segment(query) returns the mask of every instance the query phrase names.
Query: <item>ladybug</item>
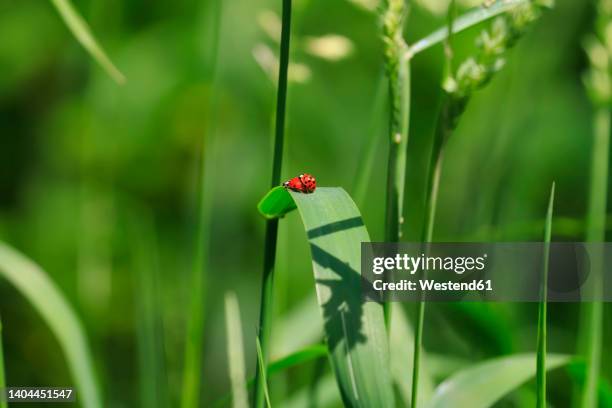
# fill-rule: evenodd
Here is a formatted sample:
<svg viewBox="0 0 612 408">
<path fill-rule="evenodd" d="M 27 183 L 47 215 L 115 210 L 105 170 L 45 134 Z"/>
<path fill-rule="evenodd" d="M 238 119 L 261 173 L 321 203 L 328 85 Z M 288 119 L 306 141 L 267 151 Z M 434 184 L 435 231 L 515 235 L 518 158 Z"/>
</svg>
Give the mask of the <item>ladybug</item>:
<svg viewBox="0 0 612 408">
<path fill-rule="evenodd" d="M 313 175 L 307 174 L 306 173 L 299 176 L 299 177 L 303 185 L 305 194 L 306 193 L 312 193 L 315 191 L 316 187 L 316 180 Z"/>
<path fill-rule="evenodd" d="M 302 174 L 297 177 L 295 177 L 283 183 L 284 187 L 294 191 L 308 194 L 314 192 L 316 188 L 316 179 L 312 175 L 308 174 Z"/>
</svg>

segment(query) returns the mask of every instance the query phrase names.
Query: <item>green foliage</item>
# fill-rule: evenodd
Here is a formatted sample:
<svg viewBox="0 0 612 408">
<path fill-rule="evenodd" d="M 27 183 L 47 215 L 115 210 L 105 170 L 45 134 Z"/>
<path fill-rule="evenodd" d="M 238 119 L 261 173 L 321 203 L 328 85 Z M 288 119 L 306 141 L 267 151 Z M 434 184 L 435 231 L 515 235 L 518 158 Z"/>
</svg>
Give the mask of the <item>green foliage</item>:
<svg viewBox="0 0 612 408">
<path fill-rule="evenodd" d="M 0 127 L 4 140 L 0 152 L 0 236 L 40 262 L 78 311 L 92 341 L 96 364 L 109 404 L 137 405 L 139 384 L 165 374 L 137 368 L 136 357 L 147 353 L 149 361 L 166 359 L 169 402 L 208 406 L 230 392 L 225 373 L 223 294 L 232 289 L 240 293 L 247 361 L 255 359 L 260 276 L 254 268 L 262 259 L 263 223 L 253 204 L 271 184 L 270 166 L 288 176 L 311 171 L 322 184 L 349 187 L 372 238 L 397 237 L 402 229 L 406 240 L 420 240 L 433 129 L 439 126 L 445 159 L 432 238 L 446 241 L 541 240 L 543 187 L 554 177 L 558 182 L 556 234 L 568 240 L 581 240 L 590 139 L 592 105 L 580 91 L 580 45 L 576 38 L 590 12 L 588 3 L 564 0 L 508 56 L 508 24 L 487 23 L 529 0 L 497 0 L 466 11 L 467 1 L 457 0 L 458 17 L 451 26 L 457 62 L 470 55 L 474 63 L 452 71 L 469 91 L 446 108 L 448 94 L 438 100 L 442 52 L 421 53 L 448 38 L 445 19 L 431 14 L 417 2 L 394 2 L 385 42 L 381 45 L 382 25 L 375 24 L 373 15 L 342 2 L 295 2 L 294 15 L 300 23 L 292 44 L 292 62 L 308 63 L 309 83 L 290 82 L 288 113 L 286 126 L 287 135 L 282 164 L 269 152 L 274 90 L 258 64 L 249 60 L 263 33 L 255 28 L 263 10 L 259 2 L 244 2 L 212 17 L 213 2 L 149 3 L 144 9 L 134 2 L 92 0 L 79 10 L 109 50 L 121 48 L 113 60 L 130 79 L 118 88 L 84 55 L 47 2 L 24 0 L 0 6 L 0 31 L 7 40 L 0 45 L 1 86 Z M 267 233 L 267 267 L 274 263 L 270 248 L 279 248 L 273 290 L 274 312 L 266 327 L 273 329 L 268 360 L 262 343 L 267 379 L 276 406 L 342 406 L 341 395 L 321 340 L 325 331 L 309 269 L 312 258 L 298 216 L 286 215 L 278 224 L 278 242 Z M 533 308 L 514 304 L 429 305 L 418 383 L 419 406 L 425 406 L 435 382 L 477 362 L 522 350 L 535 336 Z M 11 285 L 0 285 L 0 308 L 5 319 L 4 346 L 9 381 L 20 384 L 70 382 L 53 340 Z M 401 312 L 394 309 L 389 324 L 390 372 L 401 405 L 408 405 L 414 358 L 412 343 L 418 323 L 395 324 Z M 150 207 L 156 222 L 155 246 L 125 233 L 122 196 Z M 597 324 L 577 331 L 572 305 L 558 305 L 568 311 L 566 319 L 548 319 L 550 349 L 566 352 L 579 335 L 603 333 Z M 333 31 L 359 46 L 347 58 L 329 65 L 308 51 L 311 42 Z M 608 44 L 596 26 L 594 56 L 607 52 L 593 84 L 601 87 L 595 95 L 597 134 L 606 126 Z M 75 266 L 95 276 L 98 267 L 108 270 L 108 303 L 100 305 L 74 274 Z M 135 279 L 148 283 L 155 262 L 162 294 L 144 321 L 136 321 L 141 306 L 150 305 L 150 286 L 131 288 Z M 569 393 L 568 379 L 549 376 L 547 397 L 551 405 L 562 405 Z M 384 76 L 380 61 L 392 50 L 391 75 L 403 80 L 394 84 L 392 101 L 386 80 L 380 85 L 379 104 L 374 102 L 376 78 Z M 149 337 L 151 320 L 164 322 L 165 355 L 157 354 Z M 210 82 L 213 31 L 221 25 L 218 81 Z M 494 74 L 483 93 L 470 86 L 485 80 L 498 57 L 507 61 L 507 68 Z M 600 354 L 599 395 L 612 359 L 604 342 Z M 386 127 L 392 124 L 402 137 L 410 121 L 410 142 L 389 155 L 397 134 Z M 196 202 L 205 190 L 210 219 L 202 224 Z M 34 369 L 20 357 L 33 349 L 42 351 Z M 535 380 L 508 397 L 527 393 L 535 404 Z M 590 368 L 583 364 L 579 377 L 570 380 L 582 388 Z M 273 62 L 265 73 L 279 73 L 277 50 L 271 50 Z M 272 226 L 288 207 L 268 210 Z M 206 157 L 206 180 L 199 179 L 201 151 Z M 213 127 L 218 136 L 212 149 L 207 136 Z M 293 204 L 290 193 L 279 187 L 282 200 Z M 405 189 L 403 200 L 387 194 Z M 88 252 L 101 263 L 83 261 Z M 392 218 L 383 222 L 387 204 Z M 436 36 L 423 37 L 439 25 Z M 268 6 L 280 12 L 281 1 Z M 365 130 L 372 115 L 376 126 Z M 442 105 L 447 118 L 437 118 Z M 109 233 L 95 234 L 100 226 Z M 596 146 L 597 157 L 606 150 Z M 391 189 L 384 183 L 392 175 Z M 599 214 L 588 225 L 598 224 Z"/>
<path fill-rule="evenodd" d="M 454 406 L 477 408 L 486 408 L 491 406 L 504 396 L 531 378 L 536 374 L 535 354 L 519 354 L 510 356 L 493 359 L 476 364 L 455 374 L 438 386 L 427 408 L 440 408 Z M 567 364 L 570 360 L 570 356 L 549 354 L 546 364 L 546 369 L 551 370 Z"/>
<path fill-rule="evenodd" d="M 151 217 L 146 211 L 141 211 L 138 216 L 134 216 L 135 221 L 133 229 L 134 255 L 133 266 L 136 276 L 133 293 L 136 301 L 136 313 L 138 344 L 138 352 L 141 404 L 150 408 L 163 407 L 169 405 L 169 398 L 166 359 L 165 336 L 163 326 L 162 283 L 160 279 L 159 260 L 154 254 L 158 253 L 155 226 Z"/>
<path fill-rule="evenodd" d="M 382 36 L 385 47 L 385 54 L 387 70 L 391 82 L 396 81 L 397 70 L 407 46 L 403 37 L 404 26 L 406 15 L 406 2 L 403 0 L 385 0 L 381 7 L 381 14 L 383 31 Z"/>
<path fill-rule="evenodd" d="M 337 383 L 333 375 L 329 374 L 322 378 L 318 378 L 312 387 L 302 389 L 290 398 L 283 402 L 282 406 L 289 408 L 309 408 L 313 406 L 323 408 L 336 407 L 340 406 L 341 403 L 338 396 Z"/>
<path fill-rule="evenodd" d="M 257 366 L 259 370 L 257 374 L 261 381 L 261 385 L 263 394 L 265 399 L 265 403 L 267 408 L 271 408 L 271 403 L 268 386 L 267 380 L 266 369 L 265 370 L 266 365 L 263 358 L 263 354 L 261 345 L 258 336 L 256 339 L 256 347 L 258 364 Z"/>
<path fill-rule="evenodd" d="M 550 255 L 550 248 L 555 190 L 554 182 L 551 189 L 546 219 L 544 235 L 544 242 L 545 244 L 543 257 L 541 298 L 539 304 L 538 327 L 537 354 L 537 408 L 545 408 L 547 405 L 546 390 L 546 366 L 547 344 L 547 319 L 548 279 Z"/>
<path fill-rule="evenodd" d="M 392 376 L 405 406 L 410 406 L 412 399 L 412 389 L 414 370 L 414 351 L 413 347 L 415 334 L 401 306 L 397 303 L 393 303 L 389 329 L 391 360 L 390 367 Z M 433 381 L 429 372 L 429 360 L 427 355 L 423 352 L 421 357 L 424 362 L 419 368 L 419 380 L 417 383 L 419 388 L 417 396 L 418 400 L 418 405 L 423 406 L 431 397 L 434 388 Z"/>
<path fill-rule="evenodd" d="M 520 4 L 501 17 L 497 17 L 489 31 L 483 31 L 477 42 L 479 51 L 476 57 L 470 57 L 458 67 L 457 73 L 453 72 L 453 49 L 452 38 L 454 34 L 455 21 L 452 1 L 448 14 L 446 50 L 446 72 L 442 84 L 444 92 L 442 104 L 437 120 L 426 178 L 425 216 L 420 240 L 424 243 L 432 243 L 445 150 L 446 144 L 457 127 L 459 121 L 465 110 L 471 95 L 474 91 L 486 85 L 491 79 L 505 64 L 504 55 L 523 33 L 528 25 L 539 18 L 541 10 L 544 6 L 537 2 L 531 2 Z M 414 340 L 415 359 L 413 379 L 412 406 L 417 404 L 420 357 L 422 345 L 423 328 L 425 317 L 425 302 L 420 301 L 417 306 L 416 334 Z"/>
<path fill-rule="evenodd" d="M 590 242 L 604 242 L 607 205 L 610 133 L 612 117 L 609 109 L 612 95 L 612 77 L 610 69 L 612 58 L 612 40 L 609 28 L 612 21 L 612 3 L 607 0 L 602 0 L 597 3 L 597 20 L 595 26 L 595 35 L 588 40 L 585 47 L 591 63 L 590 70 L 585 74 L 584 82 L 592 102 L 596 109 L 593 119 L 593 133 L 594 139 L 591 157 L 591 174 L 588 207 L 586 219 L 586 240 Z M 580 345 L 587 361 L 587 371 L 582 393 L 581 404 L 582 408 L 592 408 L 598 405 L 598 389 L 603 342 L 603 330 L 604 308 L 600 301 L 582 305 Z M 595 279 L 601 279 L 600 275 L 603 268 L 603 255 L 597 251 L 592 262 Z M 603 284 L 595 285 L 595 290 L 601 292 Z M 599 298 L 599 294 L 593 294 L 594 298 Z"/>
<path fill-rule="evenodd" d="M 28 300 L 41 316 L 56 337 L 63 351 L 72 375 L 81 402 L 85 408 L 99 408 L 103 406 L 101 396 L 94 373 L 91 354 L 81 322 L 70 305 L 53 282 L 40 267 L 18 252 L 4 243 L 0 243 L 0 275 L 10 283 Z"/>
<path fill-rule="evenodd" d="M 319 188 L 312 194 L 290 193 L 297 205 L 309 240 L 319 304 L 323 315 L 326 338 L 333 368 L 345 403 L 351 407 L 394 406 L 389 367 L 388 340 L 384 323 L 382 306 L 374 302 L 363 302 L 361 291 L 361 242 L 369 242 L 369 237 L 358 209 L 348 194 L 342 188 Z"/>
<path fill-rule="evenodd" d="M 91 56 L 118 84 L 122 84 L 126 81 L 125 77 L 116 67 L 105 52 L 91 32 L 90 28 L 87 24 L 74 8 L 69 0 L 50 0 L 55 7 L 62 18 L 75 37 Z"/>
<path fill-rule="evenodd" d="M 480 5 L 456 19 L 452 25 L 451 32 L 455 34 L 459 33 L 502 14 L 506 13 L 520 6 L 530 2 L 533 0 L 497 0 L 492 4 L 487 6 L 486 4 Z M 409 47 L 408 56 L 411 58 L 417 54 L 443 42 L 448 37 L 449 27 L 443 27 L 430 34 L 424 38 L 417 41 Z"/>
<path fill-rule="evenodd" d="M 324 328 L 332 364 L 345 403 L 352 407 L 373 406 L 393 406 L 393 395 L 390 379 L 388 343 L 381 305 L 373 302 L 364 302 L 361 295 L 360 262 L 361 242 L 369 242 L 369 237 L 358 210 L 350 197 L 343 189 L 319 187 L 313 194 L 289 193 L 300 213 L 309 240 L 319 303 L 324 320 Z M 278 214 L 285 214 L 291 206 L 288 202 L 285 208 L 276 207 Z M 277 202 L 275 194 L 267 194 L 267 199 Z M 260 204 L 260 208 L 268 208 L 264 199 Z"/>
<path fill-rule="evenodd" d="M 314 345 L 311 345 L 296 351 L 278 360 L 272 362 L 268 367 L 268 373 L 270 374 L 283 371 L 288 368 L 298 366 L 306 362 L 326 356 L 328 351 L 326 346 L 321 344 Z"/>
<path fill-rule="evenodd" d="M 278 234 L 278 219 L 269 219 L 266 224 L 261 292 L 260 301 L 260 311 L 258 333 L 258 345 L 261 355 L 257 362 L 257 366 L 255 386 L 255 404 L 258 408 L 263 406 L 264 392 L 269 406 L 269 398 L 265 389 L 265 380 L 262 375 L 266 372 L 266 364 L 268 360 L 269 344 L 273 314 L 272 306 L 274 295 L 274 273 L 276 257 Z M 271 188 L 278 186 L 280 182 L 284 149 L 288 78 L 292 12 L 292 0 L 283 0 L 282 7 L 281 37 L 280 46 L 280 57 L 278 75 L 278 85 L 276 99 L 276 107 L 274 145 L 271 176 Z"/>
<path fill-rule="evenodd" d="M 227 354 L 229 365 L 230 378 L 232 389 L 233 408 L 248 408 L 248 395 L 246 385 L 246 372 L 244 358 L 244 352 L 242 328 L 239 305 L 236 295 L 231 292 L 226 294 L 225 299 L 226 331 L 227 341 L 228 345 Z"/>
<path fill-rule="evenodd" d="M 259 202 L 257 208 L 261 215 L 268 219 L 272 219 L 282 217 L 287 213 L 297 208 L 293 199 L 285 187 L 279 186 L 270 190 Z"/>
<path fill-rule="evenodd" d="M 612 6 L 609 0 L 601 0 L 597 2 L 597 14 L 594 33 L 585 39 L 584 47 L 590 62 L 589 70 L 585 74 L 583 78 L 585 86 L 594 105 L 609 107 L 612 102 L 612 82 L 610 78 L 612 51 L 612 39 L 609 28 L 609 25 L 612 20 Z"/>
<path fill-rule="evenodd" d="M 605 377 L 600 377 L 597 389 L 599 406 L 603 408 L 608 408 L 612 407 L 612 387 Z M 580 386 L 584 385 L 588 367 L 584 361 L 577 360 L 567 366 L 567 371 L 574 382 Z"/>
<path fill-rule="evenodd" d="M 211 236 L 211 226 L 214 177 L 214 145 L 213 126 L 208 124 L 204 133 L 200 139 L 200 156 L 198 160 L 199 172 L 197 198 L 197 227 L 192 269 L 189 318 L 187 324 L 187 339 L 185 343 L 181 400 L 181 408 L 194 408 L 200 405 L 200 392 L 203 367 L 202 360 L 204 337 L 205 316 L 209 263 L 209 251 Z M 207 27 L 204 60 L 207 84 L 213 89 L 216 84 L 216 74 L 218 59 L 220 20 L 222 9 L 222 4 L 220 0 L 208 1 L 204 14 Z M 213 115 L 215 111 L 214 93 L 210 92 L 202 103 L 208 115 Z"/>
<path fill-rule="evenodd" d="M 458 99 L 463 99 L 468 97 L 475 91 L 481 88 L 489 82 L 495 74 L 501 70 L 506 63 L 505 55 L 532 24 L 540 18 L 544 8 L 552 6 L 548 4 L 541 4 L 541 2 L 529 1 L 512 8 L 508 13 L 496 18 L 493 22 L 490 29 L 482 31 L 476 42 L 478 50 L 475 56 L 470 57 L 460 64 L 455 74 L 447 77 L 443 85 L 444 91 Z"/>
<path fill-rule="evenodd" d="M 389 84 L 390 126 L 387 135 L 387 140 L 389 147 L 387 162 L 385 241 L 396 242 L 400 239 L 402 232 L 405 182 L 410 111 L 410 65 L 408 60 L 405 56 L 407 45 L 403 38 L 404 24 L 407 11 L 405 0 L 388 0 L 383 3 L 381 10 L 383 30 L 382 36 L 385 47 L 385 67 Z"/>
</svg>

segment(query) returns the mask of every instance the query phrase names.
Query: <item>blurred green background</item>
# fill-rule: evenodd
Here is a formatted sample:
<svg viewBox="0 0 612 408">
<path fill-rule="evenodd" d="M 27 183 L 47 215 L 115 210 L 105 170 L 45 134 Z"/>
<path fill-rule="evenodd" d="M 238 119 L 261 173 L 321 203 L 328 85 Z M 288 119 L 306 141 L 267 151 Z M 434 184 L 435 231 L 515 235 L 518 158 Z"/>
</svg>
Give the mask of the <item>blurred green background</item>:
<svg viewBox="0 0 612 408">
<path fill-rule="evenodd" d="M 210 405 L 229 391 L 225 345 L 223 295 L 229 289 L 237 292 L 241 308 L 249 374 L 254 372 L 264 223 L 255 206 L 269 186 L 272 119 L 275 98 L 274 67 L 276 62 L 279 0 L 224 1 L 218 18 L 210 1 L 73 0 L 128 81 L 120 87 L 104 73 L 73 38 L 49 2 L 38 0 L 0 0 L 0 238 L 38 262 L 66 294 L 84 321 L 108 407 L 134 406 L 139 402 L 138 327 L 142 285 L 137 270 L 160 274 L 159 298 L 171 404 L 176 405 L 180 395 L 184 345 L 197 222 L 198 165 L 204 135 L 212 162 L 206 193 L 212 204 L 204 346 L 203 405 Z M 588 183 L 593 112 L 580 79 L 587 66 L 581 43 L 592 28 L 593 11 L 588 1 L 557 0 L 557 7 L 546 15 L 509 55 L 507 66 L 486 89 L 476 94 L 448 146 L 434 239 L 441 241 L 540 240 L 551 181 L 558 183 L 553 234 L 557 240 L 582 240 Z M 320 184 L 353 190 L 368 141 L 375 137 L 376 155 L 366 197 L 357 200 L 373 240 L 382 240 L 387 148 L 384 132 L 388 115 L 375 112 L 376 94 L 384 88 L 379 18 L 360 1 L 295 0 L 292 36 L 292 64 L 284 177 L 311 172 Z M 425 347 L 438 354 L 471 361 L 535 348 L 537 304 L 490 304 L 471 307 L 452 305 L 432 305 L 425 332 Z M 72 383 L 57 342 L 29 304 L 8 284 L 0 280 L 0 303 L 8 385 L 57 386 Z M 439 46 L 414 58 L 412 115 L 407 170 L 404 240 L 418 240 L 423 214 L 424 177 L 440 94 L 443 50 Z M 290 215 L 281 223 L 275 307 L 280 323 L 293 309 L 314 306 L 314 286 L 307 244 L 298 216 Z M 549 351 L 571 353 L 576 349 L 578 305 L 554 304 L 549 306 Z M 444 1 L 420 1 L 412 5 L 406 36 L 411 43 L 444 24 Z M 301 388 L 318 368 L 313 364 L 271 378 L 273 394 L 281 397 Z M 566 371 L 553 375 L 549 387 L 551 403 L 566 407 L 572 382 Z M 456 38 L 459 57 L 471 54 L 479 26 Z M 293 338 L 317 340 L 319 321 L 307 321 L 292 332 Z M 609 342 L 612 326 L 606 326 L 603 375 L 612 376 Z M 216 71 L 213 67 L 216 23 L 220 27 Z M 509 397 L 499 406 L 510 406 L 518 400 Z"/>
</svg>

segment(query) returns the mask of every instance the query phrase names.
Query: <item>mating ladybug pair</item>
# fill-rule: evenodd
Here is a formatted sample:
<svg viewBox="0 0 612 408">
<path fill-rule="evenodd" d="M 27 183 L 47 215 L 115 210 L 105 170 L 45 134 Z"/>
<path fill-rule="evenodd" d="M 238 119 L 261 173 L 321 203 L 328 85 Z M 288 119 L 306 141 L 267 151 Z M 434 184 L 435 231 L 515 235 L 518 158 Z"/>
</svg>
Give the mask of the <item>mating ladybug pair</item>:
<svg viewBox="0 0 612 408">
<path fill-rule="evenodd" d="M 283 183 L 284 187 L 293 191 L 309 194 L 314 192 L 316 188 L 316 180 L 312 175 L 308 174 L 302 174 L 297 177 L 295 177 Z"/>
</svg>

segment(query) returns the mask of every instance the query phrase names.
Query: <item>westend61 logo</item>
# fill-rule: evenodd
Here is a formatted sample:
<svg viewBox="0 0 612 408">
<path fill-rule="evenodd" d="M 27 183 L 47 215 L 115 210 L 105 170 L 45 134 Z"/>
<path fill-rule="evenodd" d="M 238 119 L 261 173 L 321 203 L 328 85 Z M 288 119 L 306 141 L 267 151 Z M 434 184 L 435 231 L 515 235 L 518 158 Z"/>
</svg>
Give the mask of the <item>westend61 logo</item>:
<svg viewBox="0 0 612 408">
<path fill-rule="evenodd" d="M 427 256 L 423 253 L 419 256 L 411 256 L 405 253 L 401 254 L 397 253 L 394 257 L 374 257 L 372 263 L 372 272 L 377 275 L 383 274 L 388 271 L 405 271 L 413 275 L 420 271 L 451 271 L 460 275 L 466 272 L 477 271 L 483 271 L 486 266 L 485 262 L 488 256 L 487 253 L 477 257 L 465 256 L 458 256 L 454 257 L 450 256 L 445 257 L 437 256 Z"/>
<path fill-rule="evenodd" d="M 542 291 L 542 285 L 546 283 L 549 302 L 612 301 L 612 243 L 551 243 L 549 249 L 542 243 L 523 243 L 362 243 L 361 278 L 364 299 L 374 301 L 478 301 L 509 302 L 539 302 Z M 545 281 L 543 272 L 545 254 L 548 254 L 548 273 Z"/>
</svg>

